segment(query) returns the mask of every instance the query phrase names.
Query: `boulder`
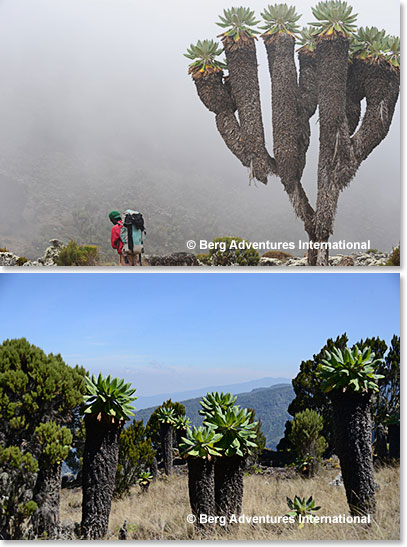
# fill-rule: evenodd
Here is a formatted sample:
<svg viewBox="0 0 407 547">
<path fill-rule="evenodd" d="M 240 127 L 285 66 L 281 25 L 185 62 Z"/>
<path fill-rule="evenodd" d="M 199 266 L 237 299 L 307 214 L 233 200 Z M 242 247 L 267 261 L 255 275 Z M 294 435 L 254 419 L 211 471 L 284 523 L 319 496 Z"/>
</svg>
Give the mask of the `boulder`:
<svg viewBox="0 0 407 547">
<path fill-rule="evenodd" d="M 195 255 L 191 253 L 181 252 L 173 253 L 169 255 L 160 256 L 158 255 L 146 255 L 145 260 L 148 266 L 199 266 L 199 263 Z"/>
</svg>

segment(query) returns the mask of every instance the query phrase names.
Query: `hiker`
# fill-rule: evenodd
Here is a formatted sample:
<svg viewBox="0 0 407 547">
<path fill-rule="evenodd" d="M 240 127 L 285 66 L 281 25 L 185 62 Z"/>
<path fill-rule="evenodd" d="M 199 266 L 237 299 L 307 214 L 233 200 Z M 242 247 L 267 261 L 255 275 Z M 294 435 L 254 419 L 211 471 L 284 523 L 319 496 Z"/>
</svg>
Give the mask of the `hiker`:
<svg viewBox="0 0 407 547">
<path fill-rule="evenodd" d="M 114 225 L 111 232 L 111 242 L 112 248 L 117 250 L 120 258 L 120 266 L 131 266 L 142 265 L 142 260 L 141 255 L 144 251 L 143 244 L 143 237 L 145 233 L 144 222 L 142 214 L 138 212 L 129 209 L 124 212 L 124 222 L 120 213 L 114 210 L 109 213 L 109 218 Z"/>
</svg>

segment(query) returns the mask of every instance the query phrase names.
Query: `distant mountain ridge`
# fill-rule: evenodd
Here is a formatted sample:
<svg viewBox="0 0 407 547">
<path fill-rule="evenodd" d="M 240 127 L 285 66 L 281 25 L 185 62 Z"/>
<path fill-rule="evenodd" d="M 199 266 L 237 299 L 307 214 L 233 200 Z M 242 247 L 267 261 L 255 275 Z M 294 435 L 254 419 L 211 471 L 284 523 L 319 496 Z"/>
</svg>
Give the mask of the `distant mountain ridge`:
<svg viewBox="0 0 407 547">
<path fill-rule="evenodd" d="M 267 448 L 274 449 L 284 434 L 285 422 L 291 418 L 287 410 L 290 403 L 294 397 L 294 392 L 291 384 L 285 383 L 280 383 L 267 388 L 255 388 L 249 392 L 237 394 L 237 403 L 243 407 L 255 409 L 256 417 L 262 421 L 262 431 L 266 438 L 266 444 Z M 193 425 L 199 426 L 202 422 L 202 417 L 199 415 L 201 395 L 200 397 L 179 401 L 186 407 L 186 414 L 191 420 Z M 140 410 L 135 413 L 135 420 L 142 420 L 146 424 L 156 406 Z M 171 396 L 174 402 L 179 400 Z"/>
<path fill-rule="evenodd" d="M 287 378 L 277 377 L 266 377 L 236 384 L 218 385 L 194 389 L 181 392 L 165 393 L 144 397 L 140 397 L 137 399 L 136 408 L 140 410 L 153 406 L 158 406 L 170 398 L 174 401 L 192 399 L 197 397 L 201 397 L 207 393 L 214 392 L 228 392 L 236 394 L 252 391 L 253 389 L 268 388 L 274 385 L 281 384 L 286 384 L 291 382 L 291 380 Z"/>
</svg>

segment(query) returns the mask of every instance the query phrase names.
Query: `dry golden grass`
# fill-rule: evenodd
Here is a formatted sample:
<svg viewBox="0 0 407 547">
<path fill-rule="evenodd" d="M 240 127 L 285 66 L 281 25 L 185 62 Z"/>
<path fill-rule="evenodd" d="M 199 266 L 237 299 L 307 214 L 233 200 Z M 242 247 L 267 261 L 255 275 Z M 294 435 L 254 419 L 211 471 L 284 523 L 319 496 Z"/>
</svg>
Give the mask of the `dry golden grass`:
<svg viewBox="0 0 407 547">
<path fill-rule="evenodd" d="M 186 518 L 190 511 L 187 481 L 187 477 L 174 477 L 159 480 L 152 484 L 147 494 L 141 494 L 137 488 L 128 496 L 119 500 L 114 500 L 110 517 L 108 539 L 118 539 L 118 532 L 126 518 L 129 539 L 181 540 L 189 539 L 272 540 L 395 540 L 400 539 L 400 512 L 399 467 L 384 467 L 376 471 L 375 478 L 381 489 L 376 493 L 377 503 L 377 512 L 375 520 L 370 527 L 352 524 L 323 524 L 315 525 L 307 524 L 300 530 L 297 525 L 260 524 L 254 525 L 245 524 L 231 525 L 227 532 L 216 524 L 205 537 L 195 530 L 194 526 L 187 523 Z M 279 480 L 265 476 L 253 475 L 245 477 L 244 487 L 243 510 L 244 515 L 268 515 L 273 516 L 284 515 L 287 511 L 286 496 L 292 498 L 296 495 L 307 496 L 312 495 L 321 509 L 317 514 L 322 515 L 349 515 L 344 488 L 328 485 L 337 474 L 338 470 L 322 470 L 318 477 L 311 479 L 298 478 L 287 480 Z M 63 490 L 61 501 L 61 520 L 70 519 L 80 523 L 81 515 L 81 490 Z"/>
</svg>

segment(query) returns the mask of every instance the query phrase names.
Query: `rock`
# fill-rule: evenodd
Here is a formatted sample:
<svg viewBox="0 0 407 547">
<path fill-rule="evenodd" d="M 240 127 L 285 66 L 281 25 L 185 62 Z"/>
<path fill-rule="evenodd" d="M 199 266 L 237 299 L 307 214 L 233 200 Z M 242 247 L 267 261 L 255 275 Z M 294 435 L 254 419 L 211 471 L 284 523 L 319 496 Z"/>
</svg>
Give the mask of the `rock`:
<svg viewBox="0 0 407 547">
<path fill-rule="evenodd" d="M 336 266 L 354 266 L 354 261 L 352 257 L 350 256 L 344 256 L 337 262 Z"/>
<path fill-rule="evenodd" d="M 156 255 L 144 256 L 148 266 L 199 266 L 199 263 L 195 255 L 191 253 L 181 252 L 162 256 Z"/>
<path fill-rule="evenodd" d="M 10 252 L 0 252 L 0 266 L 17 266 L 17 262 L 19 257 Z"/>
<path fill-rule="evenodd" d="M 261 257 L 258 265 L 261 266 L 280 266 L 284 265 L 283 261 L 280 260 L 275 258 Z"/>
<path fill-rule="evenodd" d="M 33 261 L 29 261 L 23 264 L 23 267 L 34 267 L 53 266 L 57 266 L 57 259 L 59 254 L 61 250 L 65 245 L 60 240 L 56 239 L 50 240 L 50 246 L 46 250 L 43 256 Z"/>
<path fill-rule="evenodd" d="M 341 473 L 339 473 L 335 478 L 333 481 L 329 482 L 329 485 L 336 486 L 343 486 L 343 479 Z"/>
</svg>

